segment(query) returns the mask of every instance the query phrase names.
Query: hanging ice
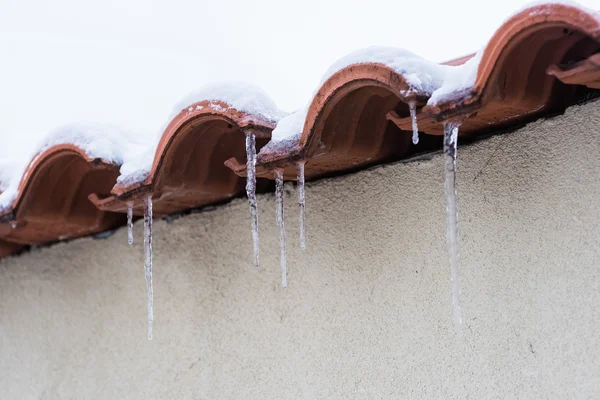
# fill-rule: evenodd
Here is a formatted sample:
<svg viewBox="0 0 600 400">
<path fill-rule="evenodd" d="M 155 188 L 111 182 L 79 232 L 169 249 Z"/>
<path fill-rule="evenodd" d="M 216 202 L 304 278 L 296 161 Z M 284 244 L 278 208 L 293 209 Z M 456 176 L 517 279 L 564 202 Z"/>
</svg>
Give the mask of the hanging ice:
<svg viewBox="0 0 600 400">
<path fill-rule="evenodd" d="M 259 246 L 258 223 L 257 203 L 256 196 L 256 138 L 253 132 L 246 135 L 247 170 L 246 191 L 248 198 L 252 223 L 252 234 L 254 258 L 255 267 L 259 267 Z"/>
<path fill-rule="evenodd" d="M 462 322 L 460 302 L 460 271 L 459 269 L 460 259 L 458 225 L 458 208 L 456 196 L 456 168 L 457 140 L 459 124 L 453 123 L 446 123 L 444 129 L 444 188 L 446 204 L 447 228 L 446 232 L 451 271 L 452 289 L 452 299 L 454 319 L 457 329 L 461 328 Z"/>
<path fill-rule="evenodd" d="M 297 177 L 299 197 L 300 217 L 300 248 L 304 251 L 306 247 L 305 230 L 305 179 L 304 172 L 305 162 L 299 162 L 297 166 L 298 170 L 298 177 Z"/>
<path fill-rule="evenodd" d="M 287 276 L 286 253 L 286 239 L 284 223 L 283 193 L 283 170 L 278 169 L 275 171 L 276 183 L 276 190 L 277 224 L 279 229 L 280 251 L 280 258 L 282 278 L 282 287 L 287 288 Z"/>
<path fill-rule="evenodd" d="M 145 199 L 144 204 L 144 239 L 145 261 L 144 265 L 146 284 L 147 282 L 147 302 L 148 324 L 148 339 L 152 341 L 153 333 L 153 296 L 152 273 L 152 195 L 148 195 Z"/>
<path fill-rule="evenodd" d="M 133 220 L 132 222 L 133 216 L 133 202 L 129 201 L 130 202 L 127 202 L 128 209 L 127 210 L 127 218 L 128 238 L 128 244 L 131 245 L 133 244 Z"/>
<path fill-rule="evenodd" d="M 416 145 L 419 141 L 419 136 L 417 120 L 416 111 L 416 103 L 415 101 L 411 101 L 408 103 L 409 107 L 412 124 L 413 135 L 412 136 L 412 143 Z"/>
</svg>

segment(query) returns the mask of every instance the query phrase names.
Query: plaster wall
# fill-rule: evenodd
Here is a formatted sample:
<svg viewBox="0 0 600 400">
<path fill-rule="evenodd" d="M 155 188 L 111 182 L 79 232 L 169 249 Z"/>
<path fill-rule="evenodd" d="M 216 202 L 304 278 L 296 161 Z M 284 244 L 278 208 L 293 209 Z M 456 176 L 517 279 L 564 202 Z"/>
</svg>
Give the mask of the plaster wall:
<svg viewBox="0 0 600 400">
<path fill-rule="evenodd" d="M 155 306 L 154 341 L 146 340 L 146 306 L 141 221 L 135 224 L 135 245 L 129 248 L 125 228 L 104 240 L 86 238 L 41 249 L 0 261 L 0 386 L 3 399 L 305 399 L 485 398 L 599 398 L 600 390 L 600 101 L 570 108 L 563 116 L 530 124 L 517 132 L 497 136 L 458 149 L 458 194 L 460 214 L 463 331 L 459 338 L 452 322 L 450 274 L 446 247 L 441 154 L 422 160 L 383 166 L 342 177 L 307 184 L 307 250 L 299 251 L 297 193 L 293 183 L 286 186 L 286 222 L 288 245 L 288 289 L 281 289 L 274 195 L 259 195 L 261 268 L 252 267 L 249 209 L 244 199 L 172 221 L 154 221 L 154 282 Z"/>
</svg>

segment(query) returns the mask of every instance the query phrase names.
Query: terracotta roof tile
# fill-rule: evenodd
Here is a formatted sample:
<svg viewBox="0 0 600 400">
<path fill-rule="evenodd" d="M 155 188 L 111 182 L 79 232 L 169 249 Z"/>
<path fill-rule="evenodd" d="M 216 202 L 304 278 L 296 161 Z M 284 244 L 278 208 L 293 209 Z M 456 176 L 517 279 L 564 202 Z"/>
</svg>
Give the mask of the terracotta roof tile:
<svg viewBox="0 0 600 400">
<path fill-rule="evenodd" d="M 546 113 L 562 110 L 576 100 L 579 87 L 565 84 L 546 72 L 550 66 L 578 61 L 585 65 L 571 72 L 575 75 L 585 70 L 586 75 L 594 74 L 597 56 L 600 51 L 600 21 L 598 14 L 587 12 L 575 6 L 560 4 L 543 4 L 524 10 L 507 20 L 497 31 L 484 50 L 473 88 L 457 93 L 442 103 L 425 107 L 426 98 L 418 98 L 418 124 L 420 132 L 433 135 L 443 135 L 443 121 L 456 118 L 464 120 L 460 130 L 461 135 L 470 135 L 524 122 Z M 387 158 L 405 155 L 410 147 L 408 137 L 412 128 L 407 103 L 411 99 L 403 95 L 404 78 L 378 64 L 361 64 L 344 69 L 324 83 L 311 103 L 306 121 L 299 140 L 284 149 L 261 153 L 258 158 L 257 177 L 273 178 L 273 168 L 284 168 L 286 179 L 295 179 L 295 163 L 300 160 L 306 160 L 305 172 L 310 178 L 333 170 L 340 171 L 356 165 L 381 162 Z M 245 175 L 245 165 L 241 163 L 229 163 L 230 167 L 239 175 Z M 444 64 L 459 66 L 474 56 L 470 55 Z M 594 89 L 596 84 L 593 80 L 584 82 Z M 386 124 L 381 115 L 386 116 L 394 124 Z M 579 83 L 573 79 L 588 79 L 568 77 L 570 83 Z M 559 76 L 557 69 L 551 69 L 554 75 Z M 383 102 L 384 97 L 390 99 L 388 103 Z"/>
<path fill-rule="evenodd" d="M 22 244 L 35 244 L 85 235 L 109 229 L 122 223 L 124 218 L 117 214 L 108 214 L 96 208 L 87 198 L 90 193 L 98 191 L 109 193 L 119 173 L 117 165 L 105 163 L 98 159 L 88 157 L 85 152 L 76 146 L 66 144 L 51 147 L 36 156 L 27 168 L 19 186 L 19 193 L 9 209 L 0 213 L 0 237 L 6 241 Z"/>
<path fill-rule="evenodd" d="M 175 212 L 219 202 L 239 195 L 244 191 L 245 182 L 230 171 L 223 163 L 232 156 L 245 160 L 245 132 L 254 132 L 257 137 L 257 148 L 263 147 L 267 143 L 274 125 L 271 121 L 263 120 L 231 108 L 225 103 L 213 101 L 202 101 L 191 105 L 180 112 L 167 127 L 158 144 L 151 170 L 147 178 L 142 182 L 126 185 L 117 184 L 109 196 L 94 193 L 89 198 L 99 209 L 107 211 L 126 212 L 127 202 L 131 201 L 134 205 L 134 214 L 143 215 L 143 198 L 152 192 L 154 215 L 158 216 L 171 214 Z"/>
<path fill-rule="evenodd" d="M 308 179 L 401 158 L 416 152 L 440 147 L 444 120 L 462 119 L 461 135 L 475 135 L 527 121 L 549 113 L 559 112 L 575 102 L 585 90 L 600 89 L 600 21 L 598 15 L 569 5 L 551 4 L 534 6 L 513 16 L 500 27 L 484 49 L 473 88 L 453 93 L 441 103 L 427 106 L 429 94 L 411 90 L 404 77 L 382 64 L 370 63 L 347 66 L 327 79 L 313 97 L 300 137 L 286 145 L 267 148 L 260 152 L 257 162 L 257 177 L 274 179 L 273 168 L 283 168 L 285 179 L 296 179 L 296 162 L 306 160 L 305 173 Z M 75 145 L 61 145 L 50 147 L 32 161 L 21 180 L 19 194 L 9 209 L 0 214 L 0 257 L 18 251 L 22 246 L 95 233 L 123 224 L 128 201 L 134 202 L 136 214 L 142 215 L 142 199 L 150 193 L 153 197 L 155 215 L 165 215 L 191 208 L 220 202 L 243 194 L 245 169 L 245 135 L 251 132 L 257 136 L 257 149 L 264 147 L 270 138 L 275 123 L 235 110 L 225 103 L 202 101 L 191 105 L 174 117 L 162 135 L 156 150 L 150 173 L 143 181 L 129 184 L 117 184 L 119 166 L 91 158 Z M 411 144 L 411 122 L 408 103 L 412 101 L 416 102 L 419 129 L 423 134 L 418 148 Z M 468 55 L 444 64 L 460 66 L 475 55 Z M 259 179 L 258 184 L 264 187 L 268 181 Z"/>
</svg>

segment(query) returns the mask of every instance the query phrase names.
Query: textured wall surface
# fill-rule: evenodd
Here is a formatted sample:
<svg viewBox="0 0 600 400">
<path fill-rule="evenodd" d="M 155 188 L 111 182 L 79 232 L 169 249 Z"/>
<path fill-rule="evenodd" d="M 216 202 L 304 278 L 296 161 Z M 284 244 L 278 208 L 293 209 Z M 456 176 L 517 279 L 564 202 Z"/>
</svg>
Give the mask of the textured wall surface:
<svg viewBox="0 0 600 400">
<path fill-rule="evenodd" d="M 288 244 L 288 289 L 281 290 L 274 195 L 259 196 L 262 268 L 253 268 L 249 212 L 244 199 L 168 222 L 155 220 L 154 235 L 155 338 L 147 341 L 141 220 L 135 224 L 135 246 L 128 247 L 125 228 L 106 240 L 81 239 L 0 261 L 0 385 L 3 399 L 107 398 L 264 399 L 516 398 L 593 398 L 600 394 L 600 101 L 569 109 L 564 116 L 530 124 L 524 129 L 459 148 L 458 171 L 463 291 L 462 298 L 464 326 L 460 338 L 453 327 L 442 186 L 442 158 L 400 163 L 307 185 L 307 251 L 298 249 L 298 212 L 294 185 L 286 186 L 286 221 Z"/>
</svg>

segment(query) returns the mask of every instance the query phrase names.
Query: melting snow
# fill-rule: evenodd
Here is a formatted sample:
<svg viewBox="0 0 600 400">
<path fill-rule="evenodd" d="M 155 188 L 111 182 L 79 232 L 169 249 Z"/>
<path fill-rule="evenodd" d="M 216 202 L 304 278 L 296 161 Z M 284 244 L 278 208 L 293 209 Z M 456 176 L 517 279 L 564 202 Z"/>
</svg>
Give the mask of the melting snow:
<svg viewBox="0 0 600 400">
<path fill-rule="evenodd" d="M 412 137 L 412 143 L 416 145 L 419 141 L 419 136 L 417 119 L 416 110 L 416 102 L 414 101 L 410 101 L 409 104 L 409 108 L 412 125 L 413 134 Z"/>
<path fill-rule="evenodd" d="M 286 252 L 286 239 L 284 221 L 283 193 L 284 187 L 283 172 L 280 168 L 275 171 L 276 183 L 276 218 L 279 231 L 280 251 L 280 257 L 282 280 L 282 287 L 287 288 L 287 275 Z"/>
<path fill-rule="evenodd" d="M 152 195 L 148 195 L 145 199 L 144 206 L 144 250 L 145 254 L 144 269 L 147 288 L 147 308 L 148 330 L 148 339 L 152 341 L 153 335 L 153 294 L 152 271 L 153 266 L 152 263 L 152 218 L 153 220 L 152 211 Z"/>
<path fill-rule="evenodd" d="M 298 163 L 297 167 L 298 171 L 298 175 L 297 177 L 299 198 L 300 216 L 300 246 L 301 250 L 305 250 L 306 246 L 305 231 L 305 172 L 305 162 L 302 161 Z"/>
<path fill-rule="evenodd" d="M 451 270 L 453 311 L 456 327 L 460 330 L 462 323 L 460 300 L 460 254 L 458 224 L 458 208 L 456 196 L 456 165 L 458 130 L 458 125 L 451 123 L 446 123 L 444 129 L 444 190 L 446 202 L 447 230 L 447 241 L 449 252 L 449 257 Z"/>
<path fill-rule="evenodd" d="M 254 262 L 256 267 L 259 267 L 259 245 L 258 222 L 258 218 L 256 194 L 256 177 L 255 173 L 256 157 L 256 139 L 255 134 L 251 133 L 246 135 L 247 170 L 246 190 L 248 198 L 250 210 L 252 227 L 252 236 L 253 244 Z"/>
<path fill-rule="evenodd" d="M 133 233 L 133 202 L 130 201 L 126 203 L 128 207 L 127 210 L 127 219 L 128 239 L 128 245 L 132 245 L 134 240 Z"/>
</svg>

